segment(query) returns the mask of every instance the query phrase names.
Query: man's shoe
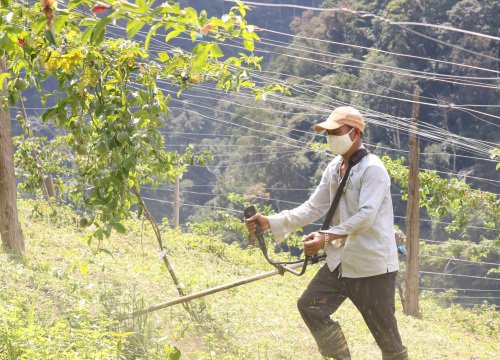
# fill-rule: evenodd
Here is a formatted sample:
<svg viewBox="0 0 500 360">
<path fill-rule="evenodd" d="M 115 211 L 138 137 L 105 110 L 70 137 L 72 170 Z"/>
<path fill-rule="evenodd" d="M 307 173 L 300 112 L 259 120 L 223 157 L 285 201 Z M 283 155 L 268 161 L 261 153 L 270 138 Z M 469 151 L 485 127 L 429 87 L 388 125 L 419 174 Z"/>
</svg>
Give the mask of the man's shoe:
<svg viewBox="0 0 500 360">
<path fill-rule="evenodd" d="M 339 326 L 337 322 L 319 331 L 311 332 L 316 341 L 320 352 L 322 356 L 326 359 L 341 360 L 351 360 L 349 349 L 340 325 Z"/>
</svg>

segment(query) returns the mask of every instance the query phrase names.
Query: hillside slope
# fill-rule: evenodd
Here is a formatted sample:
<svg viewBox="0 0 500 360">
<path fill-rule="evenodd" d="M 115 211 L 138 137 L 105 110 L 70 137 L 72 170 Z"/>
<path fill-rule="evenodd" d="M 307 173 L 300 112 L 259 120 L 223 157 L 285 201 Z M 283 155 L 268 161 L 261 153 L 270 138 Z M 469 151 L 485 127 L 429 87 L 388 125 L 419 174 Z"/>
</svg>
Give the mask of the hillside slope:
<svg viewBox="0 0 500 360">
<path fill-rule="evenodd" d="M 175 298 L 177 293 L 168 273 L 158 257 L 158 248 L 146 222 L 131 221 L 127 224 L 131 230 L 127 235 L 114 237 L 100 245 L 109 252 L 95 252 L 96 244 L 89 247 L 83 240 L 86 232 L 77 228 L 74 214 L 58 208 L 56 216 L 49 216 L 50 211 L 32 212 L 33 202 L 20 201 L 20 208 L 27 246 L 26 258 L 19 259 L 2 252 L 0 258 L 0 359 L 178 359 L 179 351 L 182 359 L 320 359 L 315 344 L 296 310 L 296 300 L 317 268 L 312 266 L 304 277 L 277 276 L 206 297 L 190 305 L 202 320 L 202 324 L 195 324 L 180 304 L 138 319 L 117 321 L 119 317 L 133 310 Z M 422 320 L 404 316 L 398 306 L 397 315 L 403 339 L 409 350 L 411 359 L 500 359 L 500 316 L 492 309 L 463 310 L 459 307 L 441 309 L 428 300 L 422 300 Z M 270 270 L 256 250 L 244 250 L 223 244 L 218 240 L 165 229 L 162 235 L 175 269 L 187 292 L 197 291 Z M 336 317 L 343 325 L 354 359 L 380 359 L 379 351 L 366 326 L 352 304 L 346 301 Z"/>
</svg>

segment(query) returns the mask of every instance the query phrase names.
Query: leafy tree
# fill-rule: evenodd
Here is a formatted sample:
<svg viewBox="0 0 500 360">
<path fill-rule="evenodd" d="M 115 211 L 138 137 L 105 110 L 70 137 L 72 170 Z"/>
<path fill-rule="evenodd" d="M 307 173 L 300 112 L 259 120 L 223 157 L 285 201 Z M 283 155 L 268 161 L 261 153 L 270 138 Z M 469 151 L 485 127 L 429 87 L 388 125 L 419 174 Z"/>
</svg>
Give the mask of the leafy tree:
<svg viewBox="0 0 500 360">
<path fill-rule="evenodd" d="M 477 223 L 484 224 L 488 230 L 493 231 L 500 227 L 500 201 L 495 194 L 471 188 L 468 184 L 455 178 L 448 179 L 440 177 L 433 171 L 426 170 L 419 173 L 420 187 L 420 205 L 426 209 L 431 219 L 441 219 L 449 217 L 453 220 L 445 229 L 450 232 L 460 232 L 462 236 L 467 236 L 469 225 L 473 223 Z M 403 198 L 405 198 L 408 184 L 408 168 L 402 164 L 405 159 L 393 160 L 386 156 L 382 158 L 393 181 L 403 190 Z"/>
<path fill-rule="evenodd" d="M 0 43 L 7 62 L 8 71 L 0 75 L 3 82 L 8 77 L 7 93 L 2 98 L 3 110 L 22 99 L 22 92 L 34 86 L 41 92 L 50 81 L 57 82 L 57 90 L 43 94 L 42 100 L 47 109 L 41 119 L 51 123 L 67 132 L 67 145 L 75 154 L 76 183 L 69 198 L 88 213 L 80 224 L 96 226 L 92 236 L 100 240 L 110 235 L 112 230 L 125 231 L 121 221 L 135 203 L 141 212 L 142 202 L 138 200 L 141 185 L 171 181 L 189 166 L 205 159 L 192 151 L 181 154 L 163 149 L 163 139 L 158 130 L 168 109 L 170 99 L 156 86 L 159 80 L 166 80 L 180 92 L 200 82 L 209 82 L 226 91 L 237 91 L 243 87 L 253 89 L 257 95 L 271 90 L 267 89 L 258 90 L 248 77 L 248 70 L 257 68 L 260 58 L 242 53 L 239 57 L 225 58 L 218 43 L 230 38 L 240 38 L 251 52 L 258 37 L 244 19 L 248 7 L 240 2 L 221 18 L 209 17 L 205 11 L 198 12 L 192 8 L 183 9 L 173 0 L 154 8 L 154 1 L 139 0 L 135 2 L 119 1 L 111 3 L 76 0 L 69 1 L 66 9 L 60 8 L 54 0 L 44 0 L 34 5 L 4 0 L 0 14 Z M 169 52 L 148 53 L 150 40 L 160 31 L 167 31 L 165 42 L 171 41 L 185 32 L 192 38 L 194 45 L 190 53 L 180 49 Z M 106 29 L 112 22 L 125 25 L 128 40 L 106 37 Z M 145 43 L 134 42 L 134 37 L 142 29 L 148 30 Z M 2 149 L 0 156 L 4 160 L 12 157 L 11 144 L 10 151 Z M 6 225 L 2 220 L 2 239 Z"/>
</svg>

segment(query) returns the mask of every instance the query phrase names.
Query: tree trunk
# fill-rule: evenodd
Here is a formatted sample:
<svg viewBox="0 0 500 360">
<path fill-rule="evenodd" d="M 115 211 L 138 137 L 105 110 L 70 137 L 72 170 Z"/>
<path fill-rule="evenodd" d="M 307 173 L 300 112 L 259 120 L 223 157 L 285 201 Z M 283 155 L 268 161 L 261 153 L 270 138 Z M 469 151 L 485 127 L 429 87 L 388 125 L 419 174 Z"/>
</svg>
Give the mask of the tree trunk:
<svg viewBox="0 0 500 360">
<path fill-rule="evenodd" d="M 13 151 L 13 143 L 11 133 L 11 126 L 9 113 L 5 111 L 7 109 L 0 103 L 0 231 L 2 244 L 14 251 L 16 253 L 20 254 L 25 250 L 23 233 L 18 219 L 17 202 L 17 188 L 14 170 Z M 4 59 L 0 57 L 0 74 L 7 72 L 6 63 Z M 0 94 L 0 98 L 5 99 L 6 89 L 6 80 Z"/>
</svg>

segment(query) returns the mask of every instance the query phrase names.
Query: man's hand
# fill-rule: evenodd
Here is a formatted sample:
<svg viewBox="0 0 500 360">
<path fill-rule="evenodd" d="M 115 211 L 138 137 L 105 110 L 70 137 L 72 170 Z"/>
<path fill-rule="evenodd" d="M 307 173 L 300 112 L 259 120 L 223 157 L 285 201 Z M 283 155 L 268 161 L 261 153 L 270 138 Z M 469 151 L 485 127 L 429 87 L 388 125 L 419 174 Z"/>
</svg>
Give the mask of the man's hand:
<svg viewBox="0 0 500 360">
<path fill-rule="evenodd" d="M 247 219 L 245 219 L 245 223 L 248 230 L 251 235 L 255 234 L 256 228 L 256 222 L 258 223 L 262 232 L 268 231 L 270 229 L 270 225 L 268 220 L 267 217 L 259 213 L 258 213 L 253 216 Z"/>
<path fill-rule="evenodd" d="M 304 246 L 304 252 L 306 256 L 311 256 L 315 255 L 318 251 L 324 248 L 325 240 L 325 235 L 318 232 L 314 232 L 307 235 L 302 239 Z"/>
</svg>

